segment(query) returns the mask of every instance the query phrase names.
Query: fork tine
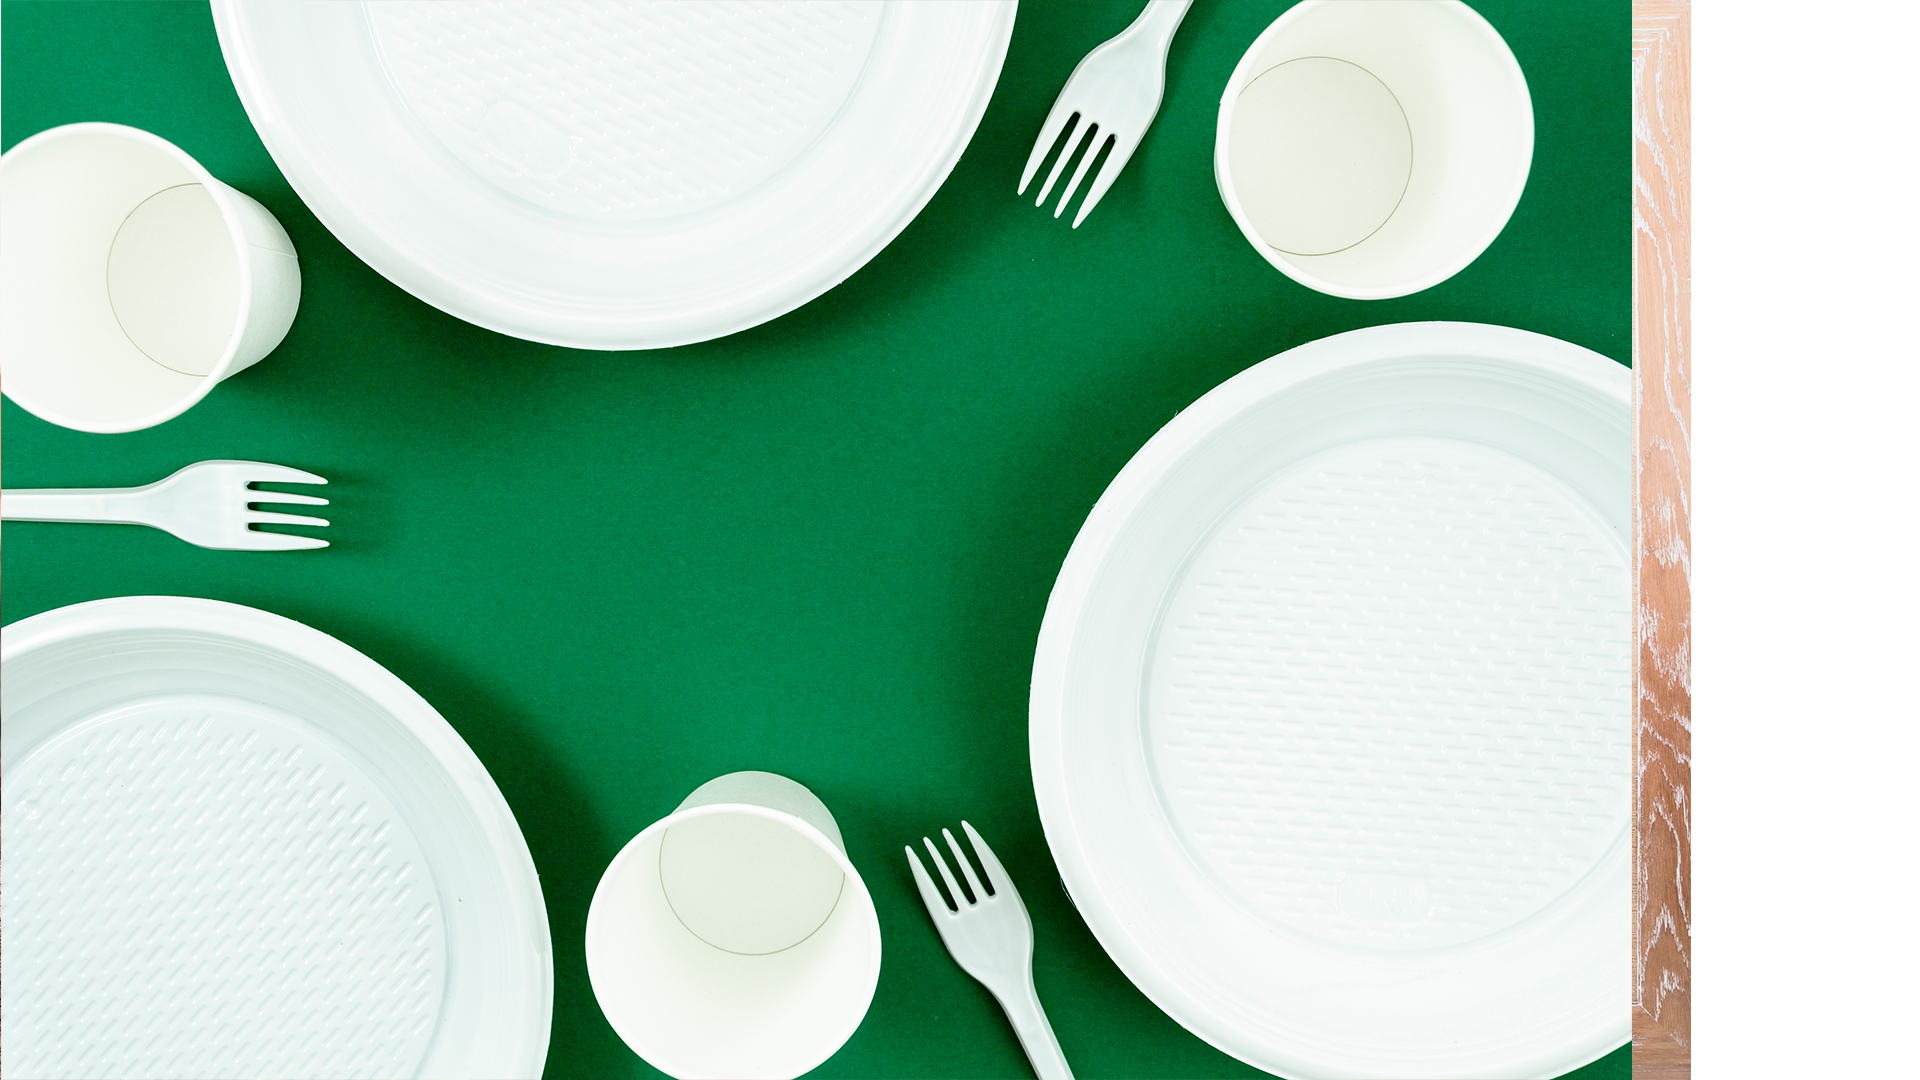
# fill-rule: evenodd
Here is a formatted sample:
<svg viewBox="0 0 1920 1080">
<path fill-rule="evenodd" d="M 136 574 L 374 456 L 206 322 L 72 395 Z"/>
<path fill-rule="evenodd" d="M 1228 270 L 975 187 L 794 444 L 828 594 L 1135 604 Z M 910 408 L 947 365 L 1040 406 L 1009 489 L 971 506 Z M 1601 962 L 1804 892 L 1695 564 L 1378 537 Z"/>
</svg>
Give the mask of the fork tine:
<svg viewBox="0 0 1920 1080">
<path fill-rule="evenodd" d="M 944 858 L 930 839 L 923 837 L 923 841 L 944 882 L 947 886 L 954 903 L 955 910 L 961 910 L 969 906 L 969 900 L 961 890 Z"/>
<path fill-rule="evenodd" d="M 1065 206 L 1079 187 L 1089 168 L 1111 136 L 1101 138 L 1105 133 L 1100 131 L 1096 125 L 1094 132 L 1094 138 L 1089 141 L 1087 149 L 1080 160 L 1069 184 L 1065 189 L 1055 210 L 1053 216 L 1057 219 L 1064 210 Z"/>
<path fill-rule="evenodd" d="M 939 892 L 919 857 L 909 845 L 905 848 L 915 880 L 930 915 L 953 914 L 953 910 Z"/>
<path fill-rule="evenodd" d="M 291 534 L 248 530 L 243 537 L 233 537 L 235 542 L 218 545 L 223 550 L 275 551 L 308 550 L 329 547 L 328 541 L 314 537 Z"/>
<path fill-rule="evenodd" d="M 1089 124 L 1084 129 L 1069 136 L 1036 199 L 1035 206 L 1042 206 L 1067 163 L 1074 155 L 1076 149 L 1086 141 L 1097 138 L 1099 131 L 1098 124 Z"/>
<path fill-rule="evenodd" d="M 315 474 L 293 468 L 265 462 L 243 461 L 231 463 L 246 466 L 248 475 L 247 483 L 251 485 L 264 482 L 281 483 L 327 484 L 327 480 Z"/>
<path fill-rule="evenodd" d="M 962 872 L 976 902 L 984 901 L 988 896 L 982 888 L 980 880 L 976 876 L 970 861 L 965 856 L 950 830 L 943 829 L 942 833 L 960 866 Z"/>
<path fill-rule="evenodd" d="M 325 519 L 307 516 L 266 511 L 249 511 L 247 520 L 250 525 L 269 524 L 320 527 L 327 527 L 330 523 Z"/>
<path fill-rule="evenodd" d="M 963 819 L 961 825 L 979 859 L 984 877 L 997 895 L 1012 890 L 1011 879 L 991 849 L 970 824 Z"/>
<path fill-rule="evenodd" d="M 1071 226 L 1076 229 L 1114 183 L 1141 141 L 1136 137 L 1123 141 L 1116 139 L 1113 147 L 1088 191 Z"/>
<path fill-rule="evenodd" d="M 328 505 L 329 501 L 325 498 L 301 494 L 272 491 L 249 490 L 248 506 L 265 503 L 318 506 Z"/>
<path fill-rule="evenodd" d="M 1078 123 L 1080 116 L 1075 110 L 1068 108 L 1064 100 L 1056 100 L 1045 121 L 1028 160 L 1023 170 L 1017 194 L 1023 194 L 1045 158 L 1046 154 L 1061 137 L 1063 133 Z"/>
</svg>

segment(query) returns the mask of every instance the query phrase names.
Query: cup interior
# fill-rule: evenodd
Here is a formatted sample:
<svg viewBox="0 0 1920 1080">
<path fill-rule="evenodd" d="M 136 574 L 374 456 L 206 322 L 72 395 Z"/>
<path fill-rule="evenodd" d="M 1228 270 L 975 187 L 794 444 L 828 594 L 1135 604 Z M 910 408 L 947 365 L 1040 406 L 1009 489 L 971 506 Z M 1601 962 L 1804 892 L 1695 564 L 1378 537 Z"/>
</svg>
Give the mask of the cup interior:
<svg viewBox="0 0 1920 1080">
<path fill-rule="evenodd" d="M 153 136 L 112 125 L 78 125 L 38 136 L 11 150 L 3 162 L 5 197 L 0 203 L 0 318 L 7 340 L 6 393 L 27 409 L 66 426 L 98 431 L 127 430 L 165 419 L 190 405 L 224 374 L 242 334 L 248 293 L 246 240 L 225 207 L 219 185 L 183 153 Z"/>
<path fill-rule="evenodd" d="M 1365 4 L 1307 0 L 1282 15 L 1250 46 L 1223 93 L 1216 139 L 1216 178 L 1224 202 L 1247 238 L 1269 262 L 1304 285 L 1334 295 L 1368 300 L 1403 295 L 1435 285 L 1471 263 L 1504 228 L 1524 188 L 1532 158 L 1533 124 L 1530 96 L 1516 59 L 1490 23 L 1457 0 L 1374 0 Z"/>
<path fill-rule="evenodd" d="M 586 946 L 590 978 L 603 1012 L 624 1041 L 652 1065 L 674 1076 L 793 1077 L 820 1064 L 844 1043 L 864 1018 L 877 982 L 881 948 L 877 915 L 864 884 L 840 847 L 817 827 L 789 813 L 749 803 L 719 803 L 685 808 L 647 828 L 621 851 L 603 877 L 590 907 Z"/>
</svg>

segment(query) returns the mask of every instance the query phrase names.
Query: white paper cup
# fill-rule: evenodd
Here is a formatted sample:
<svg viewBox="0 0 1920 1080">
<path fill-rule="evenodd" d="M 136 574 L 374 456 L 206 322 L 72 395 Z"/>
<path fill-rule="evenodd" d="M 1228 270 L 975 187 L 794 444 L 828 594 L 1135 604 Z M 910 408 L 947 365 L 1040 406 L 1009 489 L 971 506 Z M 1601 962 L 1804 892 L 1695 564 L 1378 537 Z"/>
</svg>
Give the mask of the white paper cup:
<svg viewBox="0 0 1920 1080">
<path fill-rule="evenodd" d="M 1457 0 L 1373 0 L 1363 3 L 1304 0 L 1280 16 L 1251 45 L 1230 78 L 1220 102 L 1214 172 L 1223 203 L 1250 243 L 1271 264 L 1309 289 L 1347 298 L 1380 300 L 1432 287 L 1466 267 L 1490 245 L 1507 223 L 1524 190 L 1532 159 L 1534 124 L 1527 82 L 1505 41 L 1484 18 Z"/>
<path fill-rule="evenodd" d="M 773 773 L 738 771 L 698 787 L 672 814 L 650 826 L 626 845 L 605 872 L 591 903 L 585 935 L 590 982 L 608 1022 L 632 1049 L 657 1068 L 675 1077 L 789 1078 L 810 1071 L 838 1050 L 859 1026 L 873 998 L 882 957 L 877 912 L 828 809 L 806 787 Z"/>
<path fill-rule="evenodd" d="M 300 276 L 296 253 L 284 229 L 260 203 L 219 181 L 177 146 L 149 132 L 113 123 L 78 123 L 41 131 L 0 156 L 0 391 L 34 415 L 69 428 L 100 433 L 139 430 L 175 417 L 200 400 L 215 384 L 266 356 L 286 335 L 299 304 Z"/>
</svg>

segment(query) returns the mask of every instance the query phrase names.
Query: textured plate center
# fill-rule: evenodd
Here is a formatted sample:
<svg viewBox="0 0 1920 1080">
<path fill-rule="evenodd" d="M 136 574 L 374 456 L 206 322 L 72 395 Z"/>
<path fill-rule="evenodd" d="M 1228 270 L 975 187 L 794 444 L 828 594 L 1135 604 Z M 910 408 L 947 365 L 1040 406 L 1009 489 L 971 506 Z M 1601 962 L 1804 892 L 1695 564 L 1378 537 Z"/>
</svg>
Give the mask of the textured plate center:
<svg viewBox="0 0 1920 1080">
<path fill-rule="evenodd" d="M 1240 505 L 1198 550 L 1176 585 L 1152 646 L 1146 698 L 1147 743 L 1167 813 L 1196 860 L 1263 917 L 1329 942 L 1384 949 L 1432 948 L 1468 941 L 1504 928 L 1553 902 L 1593 866 L 1626 828 L 1629 794 L 1629 578 L 1622 543 L 1603 522 L 1544 474 L 1498 451 L 1450 439 L 1396 438 L 1358 443 L 1302 462 Z"/>
<path fill-rule="evenodd" d="M 300 720 L 258 704 L 212 694 L 150 698 L 86 719 L 8 767 L 4 779 L 3 985 L 7 1076 L 411 1076 L 418 1068 L 438 1020 L 447 960 L 439 900 L 417 841 L 370 777 Z"/>
<path fill-rule="evenodd" d="M 448 151 L 497 187 L 552 211 L 596 221 L 642 221 L 693 213 L 729 200 L 766 180 L 793 160 L 829 125 L 860 79 L 883 13 L 878 3 L 801 3 L 766 0 L 702 0 L 698 3 L 640 3 L 575 0 L 530 3 L 495 0 L 366 4 L 368 22 L 392 80 L 411 112 Z"/>
</svg>

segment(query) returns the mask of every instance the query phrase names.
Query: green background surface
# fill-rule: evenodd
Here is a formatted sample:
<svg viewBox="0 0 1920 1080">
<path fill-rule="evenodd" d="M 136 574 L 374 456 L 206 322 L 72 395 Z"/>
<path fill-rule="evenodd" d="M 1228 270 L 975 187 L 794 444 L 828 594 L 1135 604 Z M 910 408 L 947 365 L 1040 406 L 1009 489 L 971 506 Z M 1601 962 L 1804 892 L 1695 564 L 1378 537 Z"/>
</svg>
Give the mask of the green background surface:
<svg viewBox="0 0 1920 1080">
<path fill-rule="evenodd" d="M 391 669 L 446 715 L 490 770 L 517 816 L 541 875 L 553 934 L 556 992 L 548 1077 L 657 1075 L 610 1030 L 592 997 L 581 950 L 587 907 L 601 871 L 626 840 L 715 774 L 763 768 L 802 780 L 830 805 L 879 908 L 886 957 L 866 1022 L 819 1074 L 836 1076 L 1023 1076 L 1028 1065 L 992 999 L 949 960 L 914 891 L 900 846 L 965 816 L 991 841 L 1028 899 L 1038 940 L 1034 977 L 1068 1056 L 1082 1077 L 1259 1075 L 1186 1032 L 1131 986 L 1070 907 L 1043 839 L 1028 770 L 1025 702 L 1036 636 L 1052 581 L 1087 511 L 1128 458 L 1179 410 L 1231 375 L 1286 348 L 1357 327 L 1430 318 L 1500 323 L 1551 335 L 1630 362 L 1630 5 L 1620 2 L 1475 2 L 1516 53 L 1532 91 L 1538 135 L 1529 185 L 1509 225 L 1485 255 L 1448 282 L 1407 298 L 1363 303 L 1318 295 L 1283 278 L 1244 241 L 1219 202 L 1210 170 L 1217 101 L 1233 65 L 1286 0 L 1200 0 L 1173 42 L 1161 115 L 1116 186 L 1077 232 L 1013 194 L 1018 173 L 1047 109 L 1079 57 L 1132 20 L 1138 1 L 1023 5 L 998 89 L 973 141 L 933 201 L 889 247 L 837 288 L 782 319 L 717 341 L 651 353 L 596 353 L 525 343 L 467 325 L 401 292 L 349 253 L 302 205 L 259 142 L 231 86 L 205 5 L 5 3 L 0 31 L 4 145 L 60 123 L 108 119 L 160 133 L 279 216 L 302 258 L 304 301 L 284 345 L 179 418 L 144 432 L 104 437 L 61 430 L 5 402 L 0 433 L 6 487 L 134 485 L 204 458 L 259 458 L 328 476 L 332 548 L 288 555 L 203 551 L 146 528 L 8 523 L 1 558 L 4 621 L 103 596 L 169 594 L 217 598 L 285 614 L 342 639 Z M 1629 1076 L 1625 1047 L 1572 1075 Z"/>
</svg>

